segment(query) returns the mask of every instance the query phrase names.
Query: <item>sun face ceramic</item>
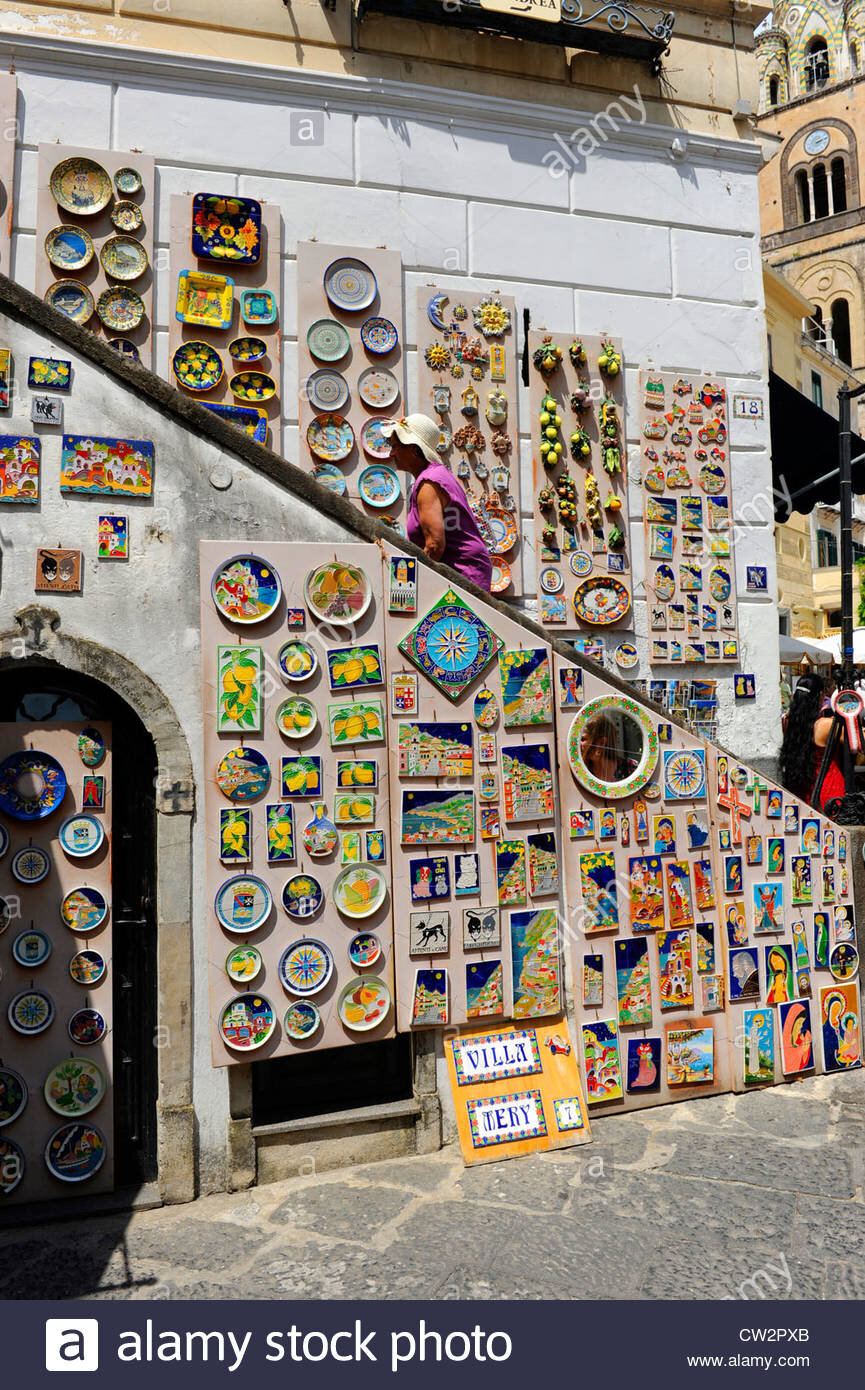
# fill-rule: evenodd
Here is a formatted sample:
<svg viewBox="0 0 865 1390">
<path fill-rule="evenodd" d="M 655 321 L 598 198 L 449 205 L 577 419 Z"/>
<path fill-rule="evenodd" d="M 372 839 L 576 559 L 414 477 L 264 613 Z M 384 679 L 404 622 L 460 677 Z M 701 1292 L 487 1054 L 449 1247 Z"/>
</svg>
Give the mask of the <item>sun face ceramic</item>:
<svg viewBox="0 0 865 1390">
<path fill-rule="evenodd" d="M 333 973 L 334 967 L 333 957 L 328 947 L 322 942 L 313 938 L 304 938 L 290 944 L 283 953 L 278 964 L 278 974 L 283 987 L 292 993 L 304 996 L 317 994 L 327 985 Z"/>
<path fill-rule="evenodd" d="M 340 1020 L 352 1032 L 365 1032 L 375 1028 L 387 1018 L 391 1004 L 390 992 L 385 980 L 375 976 L 362 976 L 348 982 L 340 993 L 337 1009 Z"/>
<path fill-rule="evenodd" d="M 193 199 L 191 250 L 197 257 L 241 264 L 255 264 L 261 259 L 261 205 L 257 200 L 238 196 L 198 193 Z"/>
<path fill-rule="evenodd" d="M 38 821 L 50 815 L 59 807 L 65 796 L 67 783 L 63 768 L 51 755 L 34 750 L 22 750 L 9 755 L 0 765 L 0 810 L 19 821 Z"/>
<path fill-rule="evenodd" d="M 87 286 L 76 281 L 65 279 L 57 281 L 48 288 L 43 297 L 45 303 L 56 309 L 74 322 L 84 326 L 93 315 L 95 307 L 93 297 Z"/>
<path fill-rule="evenodd" d="M 234 281 L 227 276 L 184 269 L 179 273 L 175 313 L 177 321 L 221 331 L 231 328 L 234 299 Z"/>
<path fill-rule="evenodd" d="M 104 168 L 95 161 L 87 158 L 73 157 L 60 162 L 51 173 L 49 185 L 51 194 L 61 209 L 82 216 L 92 216 L 102 211 L 112 201 L 113 193 L 110 179 Z"/>
<path fill-rule="evenodd" d="M 321 361 L 332 362 L 338 361 L 345 357 L 350 348 L 350 337 L 344 326 L 331 319 L 321 319 L 312 324 L 307 333 L 307 345 L 312 355 Z"/>
<path fill-rule="evenodd" d="M 349 257 L 343 257 L 332 262 L 326 269 L 323 282 L 325 293 L 328 299 L 336 308 L 346 311 L 359 311 L 369 307 L 373 302 L 377 293 L 377 282 L 374 274 L 368 265 L 361 260 Z"/>
<path fill-rule="evenodd" d="M 238 401 L 249 403 L 262 403 L 268 401 L 277 393 L 277 383 L 274 377 L 267 373 L 252 371 L 247 371 L 233 375 L 229 381 L 229 389 Z"/>
<path fill-rule="evenodd" d="M 85 1121 L 71 1123 L 61 1126 L 49 1139 L 44 1152 L 44 1160 L 49 1172 L 60 1181 L 67 1183 L 83 1182 L 94 1176 L 101 1168 L 107 1155 L 107 1146 L 103 1135 L 96 1127 Z"/>
<path fill-rule="evenodd" d="M 105 1074 L 95 1061 L 84 1058 L 73 1057 L 57 1063 L 49 1072 L 44 1081 L 43 1094 L 46 1104 L 58 1115 L 70 1117 L 86 1115 L 95 1109 L 104 1098 L 107 1087 Z"/>
<path fill-rule="evenodd" d="M 314 409 L 330 412 L 339 412 L 349 400 L 349 389 L 347 381 L 338 371 L 330 368 L 321 368 L 311 374 L 306 383 L 307 398 Z"/>
<path fill-rule="evenodd" d="M 273 901 L 269 887 L 261 878 L 250 874 L 238 874 L 224 881 L 216 893 L 214 908 L 219 923 L 230 933 L 244 934 L 256 931 L 266 922 L 271 913 Z"/>
<path fill-rule="evenodd" d="M 130 281 L 140 278 L 148 267 L 149 263 L 146 250 L 142 243 L 130 236 L 118 235 L 105 242 L 100 250 L 100 261 L 106 274 L 123 281 Z"/>
<path fill-rule="evenodd" d="M 45 239 L 45 253 L 50 263 L 61 270 L 70 271 L 82 269 L 92 260 L 94 253 L 93 242 L 88 232 L 82 228 L 65 225 L 60 225 L 50 230 Z"/>
<path fill-rule="evenodd" d="M 129 331 L 137 327 L 143 320 L 146 312 L 143 300 L 134 290 L 121 286 L 114 286 L 101 293 L 96 303 L 96 313 L 105 326 L 119 332 Z"/>
<path fill-rule="evenodd" d="M 353 428 L 345 418 L 337 414 L 325 414 L 310 422 L 306 435 L 308 447 L 316 457 L 327 462 L 339 462 L 348 457 L 354 447 L 355 437 Z"/>
<path fill-rule="evenodd" d="M 143 225 L 143 213 L 138 204 L 130 200 L 120 200 L 114 203 L 110 213 L 112 223 L 117 230 L 125 233 L 129 233 L 138 229 Z"/>
</svg>

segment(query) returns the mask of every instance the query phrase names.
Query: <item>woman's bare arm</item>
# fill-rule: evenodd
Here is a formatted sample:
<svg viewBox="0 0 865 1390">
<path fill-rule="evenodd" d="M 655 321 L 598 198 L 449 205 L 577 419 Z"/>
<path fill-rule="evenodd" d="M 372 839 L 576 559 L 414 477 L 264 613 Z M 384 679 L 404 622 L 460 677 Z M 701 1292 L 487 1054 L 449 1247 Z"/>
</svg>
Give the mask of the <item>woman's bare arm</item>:
<svg viewBox="0 0 865 1390">
<path fill-rule="evenodd" d="M 446 543 L 444 513 L 440 490 L 433 482 L 424 482 L 419 488 L 416 499 L 418 517 L 424 536 L 424 551 L 431 559 L 440 560 L 444 554 Z"/>
</svg>

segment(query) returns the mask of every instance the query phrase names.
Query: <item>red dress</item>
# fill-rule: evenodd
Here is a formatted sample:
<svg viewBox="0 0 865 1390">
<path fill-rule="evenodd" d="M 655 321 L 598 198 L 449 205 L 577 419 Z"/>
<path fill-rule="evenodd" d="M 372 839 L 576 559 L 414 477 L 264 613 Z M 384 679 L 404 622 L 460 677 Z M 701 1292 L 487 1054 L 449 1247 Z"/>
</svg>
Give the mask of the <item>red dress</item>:
<svg viewBox="0 0 865 1390">
<path fill-rule="evenodd" d="M 818 809 L 822 811 L 828 800 L 845 795 L 845 784 L 842 768 L 836 751 L 833 752 L 822 787 Z M 811 790 L 813 794 L 826 748 L 815 747 L 814 758 L 814 771 Z"/>
</svg>

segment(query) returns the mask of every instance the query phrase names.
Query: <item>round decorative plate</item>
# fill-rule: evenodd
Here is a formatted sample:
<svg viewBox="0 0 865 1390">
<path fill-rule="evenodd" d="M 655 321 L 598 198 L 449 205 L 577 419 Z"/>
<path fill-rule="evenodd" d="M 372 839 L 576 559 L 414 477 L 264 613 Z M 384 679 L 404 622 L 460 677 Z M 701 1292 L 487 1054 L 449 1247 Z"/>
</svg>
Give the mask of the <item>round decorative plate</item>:
<svg viewBox="0 0 865 1390">
<path fill-rule="evenodd" d="M 494 692 L 485 686 L 477 694 L 474 699 L 473 710 L 474 718 L 479 727 L 488 728 L 494 727 L 499 717 L 499 709 L 497 700 Z"/>
<path fill-rule="evenodd" d="M 313 469 L 313 478 L 337 496 L 345 495 L 347 485 L 345 476 L 337 465 L 326 463 L 317 463 Z"/>
<path fill-rule="evenodd" d="M 63 161 L 55 167 L 50 177 L 50 192 L 61 209 L 82 216 L 90 216 L 99 213 L 111 202 L 113 195 L 111 180 L 103 167 L 91 159 L 74 157 Z"/>
<path fill-rule="evenodd" d="M 9 833 L 5 826 L 0 823 L 0 859 L 3 858 L 8 850 L 10 841 Z"/>
<path fill-rule="evenodd" d="M 6 931 L 13 919 L 13 911 L 12 907 L 5 897 L 0 896 L 0 934 Z"/>
<path fill-rule="evenodd" d="M 268 352 L 267 344 L 258 337 L 242 336 L 231 341 L 228 348 L 229 354 L 233 359 L 246 362 L 260 361 Z"/>
<path fill-rule="evenodd" d="M 96 313 L 106 327 L 119 331 L 130 331 L 141 323 L 145 315 L 145 304 L 136 291 L 124 286 L 112 286 L 101 293 L 96 303 Z"/>
<path fill-rule="evenodd" d="M 59 828 L 58 836 L 61 847 L 70 857 L 83 858 L 92 855 L 101 847 L 105 837 L 104 825 L 92 815 L 75 814 L 63 821 Z"/>
<path fill-rule="evenodd" d="M 143 225 L 143 213 L 138 204 L 129 200 L 120 200 L 115 203 L 111 210 L 110 217 L 113 225 L 120 231 L 128 233 L 136 230 Z"/>
<path fill-rule="evenodd" d="M 366 405 L 378 409 L 386 409 L 395 403 L 400 397 L 400 386 L 393 373 L 384 368 L 368 367 L 358 378 L 357 391 L 360 398 Z"/>
<path fill-rule="evenodd" d="M 355 436 L 351 424 L 338 414 L 328 414 L 316 418 L 309 424 L 306 435 L 307 443 L 311 451 L 316 457 L 328 462 L 338 462 L 349 456 L 355 443 Z"/>
<path fill-rule="evenodd" d="M 517 521 L 515 515 L 502 509 L 488 507 L 483 511 L 492 536 L 492 542 L 489 546 L 490 553 L 495 556 L 503 554 L 512 549 L 518 538 Z"/>
<path fill-rule="evenodd" d="M 856 946 L 849 942 L 842 942 L 832 947 L 828 957 L 829 968 L 834 979 L 841 982 L 850 979 L 858 974 L 859 964 L 859 955 Z"/>
<path fill-rule="evenodd" d="M 114 174 L 114 184 L 117 191 L 126 195 L 134 194 L 140 191 L 143 185 L 142 177 L 138 171 L 131 167 L 123 167 Z"/>
<path fill-rule="evenodd" d="M 649 800 L 648 783 L 658 763 L 659 746 L 656 728 L 648 713 L 637 703 L 626 696 L 612 695 L 593 699 L 575 716 L 568 734 L 568 760 L 574 776 L 580 785 L 599 797 L 618 799 L 626 797 L 645 788 L 644 795 Z M 597 763 L 592 755 L 595 737 L 599 735 L 608 743 L 610 726 L 623 730 L 630 725 L 628 741 L 621 739 L 623 746 L 614 750 L 616 757 L 615 778 L 608 780 L 596 772 Z"/>
<path fill-rule="evenodd" d="M 386 1018 L 391 1006 L 391 996 L 386 981 L 373 975 L 355 978 L 347 983 L 340 993 L 337 1010 L 340 1021 L 352 1031 L 361 1032 L 375 1028 Z"/>
<path fill-rule="evenodd" d="M 220 1035 L 226 1047 L 232 1048 L 236 1052 L 253 1052 L 267 1042 L 277 1025 L 273 1004 L 261 994 L 238 994 L 234 999 L 230 999 L 220 1014 Z"/>
<path fill-rule="evenodd" d="M 102 1166 L 107 1155 L 107 1146 L 103 1135 L 96 1127 L 87 1123 L 72 1122 L 57 1129 L 47 1143 L 44 1155 L 45 1164 L 52 1176 L 66 1183 L 82 1182 L 94 1176 Z"/>
<path fill-rule="evenodd" d="M 57 1063 L 46 1076 L 43 1086 L 43 1093 L 46 1104 L 57 1114 L 65 1116 L 83 1116 L 94 1110 L 102 1100 L 106 1091 L 106 1080 L 104 1072 L 96 1063 L 88 1059 L 74 1057 Z"/>
<path fill-rule="evenodd" d="M 709 587 L 712 598 L 719 602 L 726 600 L 729 596 L 731 589 L 731 578 L 729 570 L 723 566 L 714 566 L 709 573 Z"/>
<path fill-rule="evenodd" d="M 252 554 L 241 554 L 228 559 L 214 572 L 211 582 L 211 596 L 218 611 L 230 621 L 248 626 L 264 621 L 272 615 L 280 602 L 282 591 L 280 577 L 270 563 Z"/>
<path fill-rule="evenodd" d="M 24 1176 L 26 1165 L 24 1153 L 17 1143 L 8 1137 L 0 1138 L 0 1197 L 13 1191 L 18 1185 Z"/>
<path fill-rule="evenodd" d="M 333 822 L 324 814 L 325 808 L 323 804 L 319 804 L 313 807 L 313 819 L 302 828 L 301 834 L 302 842 L 308 854 L 314 857 L 324 857 L 330 855 L 335 849 L 339 839 L 337 829 Z"/>
<path fill-rule="evenodd" d="M 79 735 L 77 746 L 79 758 L 85 766 L 94 768 L 100 765 L 104 758 L 106 749 L 104 738 L 100 731 L 88 725 Z"/>
<path fill-rule="evenodd" d="M 12 956 L 18 964 L 26 968 L 35 968 L 41 966 L 49 959 L 53 948 L 51 940 L 46 933 L 36 928 L 32 928 L 19 934 L 12 943 Z"/>
<path fill-rule="evenodd" d="M 331 319 L 322 319 L 313 323 L 307 333 L 307 345 L 310 351 L 318 360 L 330 362 L 339 361 L 348 353 L 350 345 L 350 337 L 344 326 Z"/>
<path fill-rule="evenodd" d="M 226 957 L 225 970 L 231 980 L 237 983 L 250 983 L 258 976 L 262 967 L 262 958 L 260 953 L 254 946 L 244 945 L 233 948 Z"/>
<path fill-rule="evenodd" d="M 616 649 L 614 654 L 617 665 L 622 669 L 630 669 L 637 664 L 639 657 L 638 652 L 634 644 L 626 642 L 622 642 Z"/>
<path fill-rule="evenodd" d="M 382 955 L 382 947 L 379 938 L 373 933 L 360 933 L 352 937 L 348 945 L 348 957 L 351 964 L 358 970 L 376 964 Z"/>
<path fill-rule="evenodd" d="M 288 915 L 298 921 L 313 916 L 320 908 L 324 900 L 322 885 L 310 874 L 296 874 L 287 880 L 282 893 L 283 906 Z"/>
<path fill-rule="evenodd" d="M 270 786 L 271 774 L 267 759 L 256 749 L 239 746 L 229 750 L 218 763 L 216 771 L 216 781 L 219 788 L 230 801 L 237 803 L 245 803 L 253 801 L 264 795 Z"/>
<path fill-rule="evenodd" d="M 83 325 L 89 322 L 94 312 L 94 299 L 87 286 L 74 280 L 65 279 L 54 282 L 43 295 L 44 302 L 57 310 L 74 322 Z"/>
<path fill-rule="evenodd" d="M 0 1067 L 0 1127 L 12 1122 L 22 1113 L 27 1104 L 29 1091 L 26 1082 L 20 1074 L 8 1067 Z M 0 1158 L 0 1167 L 2 1167 L 2 1158 Z"/>
<path fill-rule="evenodd" d="M 716 494 L 722 491 L 726 484 L 726 478 L 723 468 L 716 464 L 706 463 L 701 467 L 698 477 L 700 487 L 708 494 Z"/>
<path fill-rule="evenodd" d="M 107 1025 L 102 1013 L 92 1008 L 85 1008 L 75 1012 L 69 1020 L 67 1030 L 72 1041 L 79 1046 L 88 1046 L 100 1042 L 107 1033 Z"/>
<path fill-rule="evenodd" d="M 666 759 L 664 769 L 664 780 L 666 793 L 678 799 L 696 798 L 705 795 L 706 772 L 704 760 L 693 750 L 686 749 L 675 752 Z"/>
<path fill-rule="evenodd" d="M 353 623 L 366 612 L 372 600 L 372 591 L 366 575 L 358 566 L 331 560 L 309 571 L 304 583 L 304 596 L 313 616 L 320 621 Z"/>
<path fill-rule="evenodd" d="M 116 279 L 124 281 L 133 281 L 145 273 L 149 263 L 147 253 L 143 244 L 134 238 L 122 234 L 108 239 L 103 245 L 100 252 L 100 261 L 106 274 Z"/>
<path fill-rule="evenodd" d="M 591 573 L 593 566 L 592 556 L 588 553 L 581 550 L 576 550 L 570 557 L 570 567 L 573 574 L 579 577 L 585 577 Z"/>
<path fill-rule="evenodd" d="M 349 401 L 349 389 L 347 381 L 339 372 L 331 368 L 321 368 L 312 373 L 307 380 L 306 385 L 307 398 L 313 409 L 332 412 L 340 410 Z"/>
<path fill-rule="evenodd" d="M 93 259 L 94 251 L 92 239 L 86 230 L 64 224 L 51 229 L 47 235 L 44 244 L 46 256 L 51 264 L 57 268 L 67 271 L 83 269 Z"/>
<path fill-rule="evenodd" d="M 359 259 L 344 257 L 332 262 L 326 269 L 323 279 L 324 290 L 329 301 L 337 308 L 346 311 L 359 311 L 369 307 L 376 297 L 377 287 L 375 275 L 369 266 Z"/>
<path fill-rule="evenodd" d="M 382 906 L 386 899 L 387 891 L 385 877 L 375 865 L 369 864 L 347 865 L 338 875 L 334 882 L 332 894 L 334 904 L 342 914 L 355 920 L 371 916 Z"/>
<path fill-rule="evenodd" d="M 60 917 L 66 927 L 73 931 L 85 933 L 94 931 L 102 925 L 108 913 L 108 904 L 104 896 L 96 888 L 81 886 L 67 892 L 60 905 Z"/>
<path fill-rule="evenodd" d="M 298 1000 L 290 1004 L 285 1013 L 283 1021 L 283 1027 L 287 1036 L 293 1040 L 302 1041 L 314 1036 L 321 1025 L 321 1015 L 316 1005 L 311 1000 Z"/>
<path fill-rule="evenodd" d="M 576 616 L 584 621 L 600 626 L 610 625 L 623 617 L 629 610 L 631 601 L 627 586 L 620 581 L 608 576 L 598 576 L 584 581 L 576 588 L 573 601 Z"/>
<path fill-rule="evenodd" d="M 48 853 L 38 846 L 30 846 L 20 849 L 13 855 L 10 866 L 13 877 L 20 883 L 30 885 L 38 883 L 45 879 L 50 871 L 51 863 Z"/>
<path fill-rule="evenodd" d="M 181 343 L 171 360 L 171 370 L 181 385 L 188 391 L 213 391 L 214 386 L 218 386 L 224 374 L 224 367 L 219 355 L 209 343 L 195 342 Z"/>
<path fill-rule="evenodd" d="M 360 432 L 360 439 L 361 447 L 368 456 L 381 461 L 387 461 L 391 456 L 391 440 L 382 434 L 382 425 L 388 422 L 386 417 L 374 417 L 366 421 Z"/>
<path fill-rule="evenodd" d="M 512 575 L 510 565 L 502 557 L 493 557 L 492 562 L 491 593 L 496 594 L 504 592 L 509 588 L 512 582 Z"/>
<path fill-rule="evenodd" d="M 326 986 L 334 971 L 334 962 L 331 952 L 323 942 L 312 938 L 304 938 L 291 943 L 280 958 L 278 972 L 280 980 L 286 990 L 303 996 L 316 994 Z"/>
<path fill-rule="evenodd" d="M 304 739 L 314 732 L 318 723 L 318 717 L 316 709 L 312 702 L 304 697 L 296 696 L 287 699 L 280 704 L 274 716 L 277 729 L 287 738 L 294 740 Z"/>
<path fill-rule="evenodd" d="M 290 682 L 301 682 L 310 678 L 318 668 L 319 662 L 315 649 L 308 643 L 297 638 L 284 643 L 278 654 L 278 661 L 283 677 Z"/>
<path fill-rule="evenodd" d="M 546 593 L 556 593 L 561 591 L 564 587 L 564 578 L 560 571 L 553 567 L 544 567 L 539 574 L 539 581 L 541 589 Z"/>
<path fill-rule="evenodd" d="M 676 577 L 672 566 L 662 564 L 657 567 L 654 575 L 653 586 L 657 598 L 663 600 L 671 599 L 675 595 L 676 585 Z"/>
<path fill-rule="evenodd" d="M 261 372 L 242 372 L 231 377 L 228 384 L 231 392 L 239 401 L 260 403 L 271 399 L 276 394 L 277 388 L 276 380 L 271 375 Z"/>
<path fill-rule="evenodd" d="M 89 949 L 76 953 L 69 962 L 69 974 L 76 983 L 86 986 L 90 986 L 99 982 L 105 974 L 107 967 L 104 957 L 97 951 Z"/>
<path fill-rule="evenodd" d="M 401 494 L 401 485 L 399 477 L 394 469 L 382 463 L 377 463 L 364 468 L 358 478 L 357 484 L 359 496 L 369 507 L 383 509 L 398 501 Z"/>
<path fill-rule="evenodd" d="M 63 801 L 67 785 L 65 773 L 59 762 L 49 754 L 33 750 L 12 753 L 0 765 L 0 810 L 19 821 L 36 821 L 51 815 Z"/>
<path fill-rule="evenodd" d="M 126 338 L 120 337 L 107 340 L 107 345 L 122 356 L 137 363 L 140 363 L 140 352 L 136 345 Z"/>
<path fill-rule="evenodd" d="M 398 345 L 398 332 L 394 324 L 384 317 L 377 316 L 366 320 L 361 327 L 360 334 L 363 346 L 371 353 L 379 355 L 384 355 L 390 352 Z"/>
<path fill-rule="evenodd" d="M 273 900 L 269 887 L 262 879 L 250 874 L 240 874 L 226 880 L 218 889 L 214 904 L 215 913 L 221 925 L 230 933 L 244 934 L 258 930 L 267 920 L 271 912 Z"/>
<path fill-rule="evenodd" d="M 20 1034 L 31 1035 L 42 1033 L 52 1024 L 55 1014 L 55 1006 L 52 998 L 46 991 L 31 988 L 18 993 L 10 1002 L 7 1009 L 7 1018 L 11 1027 Z"/>
</svg>

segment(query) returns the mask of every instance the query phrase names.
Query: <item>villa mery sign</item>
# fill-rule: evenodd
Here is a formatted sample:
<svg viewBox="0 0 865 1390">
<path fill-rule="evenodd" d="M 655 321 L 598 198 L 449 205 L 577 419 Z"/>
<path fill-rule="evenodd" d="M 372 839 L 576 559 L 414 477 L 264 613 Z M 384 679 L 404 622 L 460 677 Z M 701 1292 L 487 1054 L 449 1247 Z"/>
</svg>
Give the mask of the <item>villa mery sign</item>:
<svg viewBox="0 0 865 1390">
<path fill-rule="evenodd" d="M 562 19 L 561 0 L 480 0 L 480 7 L 484 10 L 535 20 L 557 23 Z"/>
</svg>

